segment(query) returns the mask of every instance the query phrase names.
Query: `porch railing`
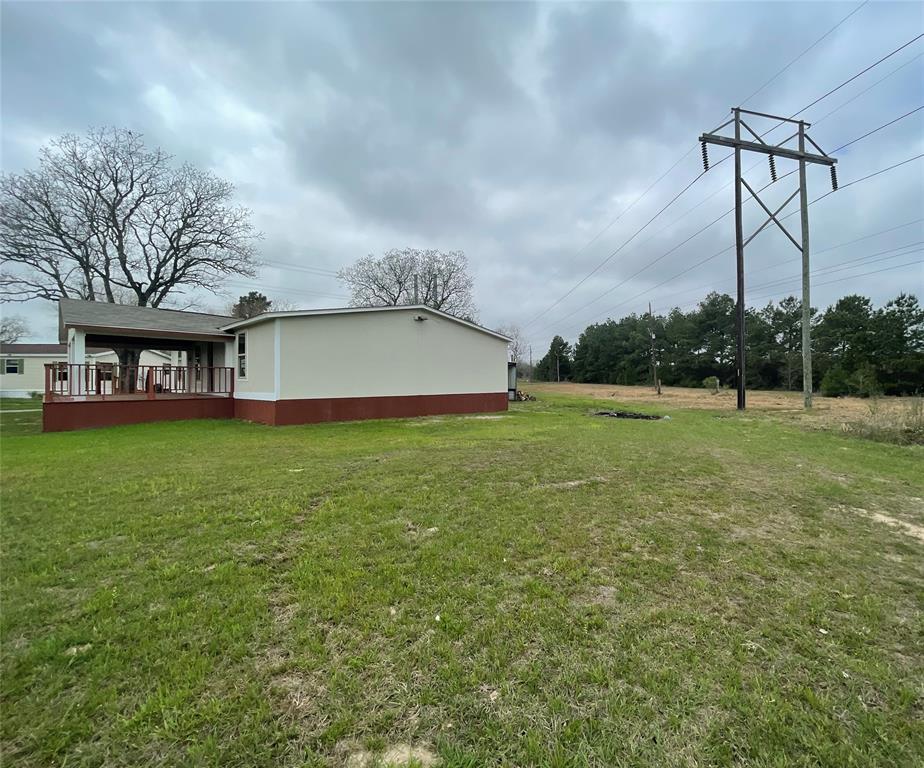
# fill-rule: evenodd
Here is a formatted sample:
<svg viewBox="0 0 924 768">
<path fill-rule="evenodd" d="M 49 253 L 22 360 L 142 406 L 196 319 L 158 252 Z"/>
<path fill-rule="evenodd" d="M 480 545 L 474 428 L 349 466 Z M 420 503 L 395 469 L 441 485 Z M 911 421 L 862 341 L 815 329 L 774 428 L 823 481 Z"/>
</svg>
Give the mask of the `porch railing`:
<svg viewBox="0 0 924 768">
<path fill-rule="evenodd" d="M 89 397 L 96 399 L 131 397 L 153 399 L 186 396 L 210 395 L 233 397 L 235 372 L 232 367 L 152 365 L 123 365 L 116 363 L 74 364 L 64 363 L 45 364 L 45 399 L 50 401 L 56 398 Z"/>
</svg>

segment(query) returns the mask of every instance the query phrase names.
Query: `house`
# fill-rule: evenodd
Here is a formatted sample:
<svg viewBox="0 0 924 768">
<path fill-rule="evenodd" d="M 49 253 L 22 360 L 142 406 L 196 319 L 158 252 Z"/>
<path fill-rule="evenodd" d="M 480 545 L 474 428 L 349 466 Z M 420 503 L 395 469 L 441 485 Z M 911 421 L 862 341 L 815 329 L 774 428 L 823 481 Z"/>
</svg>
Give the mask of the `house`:
<svg viewBox="0 0 924 768">
<path fill-rule="evenodd" d="M 43 394 L 45 390 L 45 366 L 67 364 L 67 344 L 41 344 L 13 343 L 0 345 L 0 398 L 24 398 Z M 87 363 L 99 366 L 114 365 L 119 361 L 113 349 L 97 348 L 90 348 L 86 350 Z M 141 355 L 141 364 L 148 365 L 178 364 L 181 360 L 177 355 L 157 350 L 144 350 Z M 59 375 L 66 376 L 66 371 L 62 370 Z"/>
<path fill-rule="evenodd" d="M 59 338 L 68 345 L 67 376 L 61 381 L 54 366 L 45 366 L 44 429 L 50 431 L 150 421 L 196 418 L 239 418 L 273 425 L 507 410 L 508 391 L 507 336 L 427 306 L 357 307 L 266 313 L 247 319 L 208 314 L 64 299 L 59 302 Z M 102 371 L 88 356 L 87 347 L 158 349 L 183 354 L 182 364 L 118 366 Z"/>
</svg>

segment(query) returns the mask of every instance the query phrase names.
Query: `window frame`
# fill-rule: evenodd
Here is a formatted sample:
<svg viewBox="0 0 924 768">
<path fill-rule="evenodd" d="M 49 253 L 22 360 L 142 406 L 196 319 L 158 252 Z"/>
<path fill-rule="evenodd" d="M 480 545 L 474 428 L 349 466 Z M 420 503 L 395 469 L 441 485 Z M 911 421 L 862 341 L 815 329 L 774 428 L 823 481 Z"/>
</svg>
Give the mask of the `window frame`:
<svg viewBox="0 0 924 768">
<path fill-rule="evenodd" d="M 236 334 L 236 362 L 235 366 L 236 374 L 237 381 L 247 381 L 249 366 L 249 348 L 247 335 L 247 331 L 238 331 Z M 243 361 L 243 374 L 241 364 Z M 240 350 L 243 345 L 243 352 Z"/>
<path fill-rule="evenodd" d="M 24 375 L 24 358 L 5 357 L 3 360 L 3 369 L 2 371 L 3 375 Z M 16 363 L 16 370 L 14 371 L 9 370 L 9 363 Z"/>
</svg>

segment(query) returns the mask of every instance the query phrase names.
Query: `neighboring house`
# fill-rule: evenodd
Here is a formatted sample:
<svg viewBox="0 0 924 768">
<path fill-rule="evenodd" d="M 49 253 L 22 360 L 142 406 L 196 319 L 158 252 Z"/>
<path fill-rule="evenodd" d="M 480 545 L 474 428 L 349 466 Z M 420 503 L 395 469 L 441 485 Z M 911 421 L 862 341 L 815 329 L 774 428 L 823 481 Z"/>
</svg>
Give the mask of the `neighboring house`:
<svg viewBox="0 0 924 768">
<path fill-rule="evenodd" d="M 275 425 L 344 420 L 506 410 L 508 394 L 507 336 L 426 306 L 347 308 L 265 313 L 249 319 L 67 299 L 59 302 L 60 338 L 67 341 L 68 362 L 74 371 L 64 383 L 50 379 L 45 391 L 44 424 L 47 431 L 134 422 L 194 418 L 240 418 Z M 88 345 L 168 350 L 185 355 L 183 364 L 137 367 L 127 371 L 118 366 L 104 378 L 85 353 Z"/>
<path fill-rule="evenodd" d="M 53 364 L 61 365 L 67 363 L 67 344 L 38 344 L 14 343 L 0 345 L 0 398 L 22 398 L 43 394 L 45 390 L 46 365 Z M 111 349 L 99 348 L 86 349 L 86 362 L 98 365 L 114 364 L 118 362 L 117 356 Z M 168 352 L 145 350 L 141 356 L 141 362 L 146 365 L 161 365 L 179 362 L 176 356 Z"/>
</svg>

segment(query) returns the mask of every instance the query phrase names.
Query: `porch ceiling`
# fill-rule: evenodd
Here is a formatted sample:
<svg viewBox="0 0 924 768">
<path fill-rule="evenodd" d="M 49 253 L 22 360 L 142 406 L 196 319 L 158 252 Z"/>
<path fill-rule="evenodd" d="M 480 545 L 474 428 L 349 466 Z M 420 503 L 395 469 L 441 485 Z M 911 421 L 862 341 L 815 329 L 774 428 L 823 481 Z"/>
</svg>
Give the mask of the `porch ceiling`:
<svg viewBox="0 0 924 768">
<path fill-rule="evenodd" d="M 168 336 L 153 336 L 120 335 L 93 333 L 88 331 L 85 338 L 87 346 L 144 350 L 155 349 L 169 351 L 191 351 L 196 343 L 207 342 L 222 342 L 234 338 L 230 336 L 222 337 L 211 337 L 192 338 L 188 337 L 180 338 Z"/>
</svg>

